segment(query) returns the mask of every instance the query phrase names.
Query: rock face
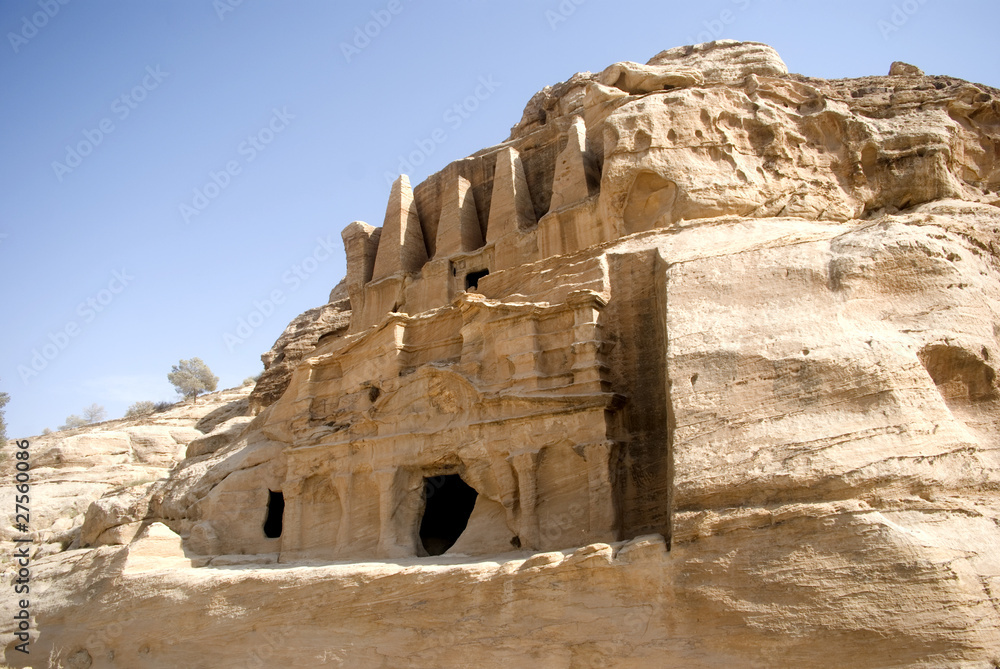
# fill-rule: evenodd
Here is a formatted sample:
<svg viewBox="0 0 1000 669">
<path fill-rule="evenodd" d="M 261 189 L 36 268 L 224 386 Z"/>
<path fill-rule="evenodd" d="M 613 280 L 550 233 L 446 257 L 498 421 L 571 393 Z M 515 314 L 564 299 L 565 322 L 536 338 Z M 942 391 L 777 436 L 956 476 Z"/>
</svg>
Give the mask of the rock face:
<svg viewBox="0 0 1000 669">
<path fill-rule="evenodd" d="M 249 399 L 251 412 L 258 413 L 281 397 L 287 387 L 292 372 L 303 357 L 310 353 L 322 338 L 342 335 L 350 322 L 350 304 L 346 290 L 346 282 L 342 281 L 331 293 L 328 304 L 306 311 L 291 322 L 270 350 L 261 356 L 265 369 L 255 385 Z"/>
<path fill-rule="evenodd" d="M 183 457 L 187 449 L 210 432 L 218 416 L 247 412 L 246 398 L 252 388 L 242 387 L 202 396 L 197 403 L 178 403 L 166 410 L 137 419 L 121 419 L 31 439 L 31 534 L 40 556 L 80 546 L 128 543 L 148 514 L 149 501 Z M 4 485 L 0 489 L 13 500 L 13 460 L 5 460 L 0 465 Z M 11 527 L 5 526 L 0 529 L 0 538 L 6 541 L 19 534 Z"/>
<path fill-rule="evenodd" d="M 1000 412 L 1000 91 L 897 64 L 891 76 L 827 82 L 789 74 L 775 51 L 761 44 L 716 42 L 665 51 L 646 64 L 618 63 L 597 74 L 584 73 L 535 95 L 507 142 L 453 163 L 413 188 L 404 176 L 393 186 L 382 229 L 358 221 L 345 228 L 346 298 L 298 318 L 264 359 L 269 371 L 251 398 L 254 419 L 220 413 L 138 515 L 143 492 L 92 505 L 83 532 L 92 544 L 132 543 L 69 551 L 40 561 L 36 649 L 53 664 L 79 661 L 98 667 L 248 666 L 843 667 L 884 667 L 989 667 L 1000 661 Z M 176 620 L 169 640 L 148 620 Z M 103 458 L 121 451 L 109 435 Z"/>
</svg>

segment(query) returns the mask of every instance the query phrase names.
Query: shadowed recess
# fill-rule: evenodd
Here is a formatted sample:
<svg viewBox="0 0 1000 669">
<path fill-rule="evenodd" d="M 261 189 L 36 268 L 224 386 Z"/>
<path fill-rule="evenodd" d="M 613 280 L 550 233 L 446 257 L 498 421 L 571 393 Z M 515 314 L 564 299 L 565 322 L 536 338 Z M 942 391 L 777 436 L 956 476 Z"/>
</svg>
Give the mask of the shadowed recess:
<svg viewBox="0 0 1000 669">
<path fill-rule="evenodd" d="M 267 513 L 263 528 L 265 536 L 269 538 L 277 538 L 281 536 L 284 505 L 283 493 L 280 491 L 269 491 L 269 496 L 267 508 Z"/>
<path fill-rule="evenodd" d="M 471 272 L 466 275 L 465 283 L 467 291 L 478 289 L 478 283 L 480 279 L 488 275 L 490 270 L 485 269 L 480 271 Z"/>
<path fill-rule="evenodd" d="M 466 528 L 478 495 L 475 489 L 464 482 L 458 474 L 424 478 L 425 508 L 420 527 L 420 538 L 423 546 L 429 555 L 434 556 L 443 554 L 452 547 Z"/>
</svg>

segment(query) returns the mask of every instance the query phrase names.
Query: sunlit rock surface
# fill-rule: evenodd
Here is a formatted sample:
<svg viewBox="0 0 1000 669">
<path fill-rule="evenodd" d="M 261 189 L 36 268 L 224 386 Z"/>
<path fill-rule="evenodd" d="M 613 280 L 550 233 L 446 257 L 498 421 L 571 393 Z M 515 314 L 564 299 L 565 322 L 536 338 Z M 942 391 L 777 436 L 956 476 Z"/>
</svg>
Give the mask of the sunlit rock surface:
<svg viewBox="0 0 1000 669">
<path fill-rule="evenodd" d="M 267 370 L 249 402 L 220 411 L 197 432 L 166 436 L 118 427 L 62 439 L 43 456 L 53 472 L 71 471 L 80 453 L 125 476 L 187 454 L 164 479 L 136 490 L 110 482 L 107 497 L 65 512 L 78 533 L 35 564 L 34 652 L 52 666 L 139 667 L 297 666 L 390 667 L 991 667 L 1000 662 L 1000 398 L 996 376 L 1000 340 L 1000 91 L 895 63 L 891 75 L 830 82 L 792 74 L 767 45 L 725 41 L 664 51 L 646 64 L 618 63 L 597 74 L 583 73 L 534 95 L 507 141 L 450 164 L 418 185 L 400 177 L 391 190 L 382 229 L 356 221 L 343 230 L 348 274 L 327 305 L 297 318 L 264 359 Z M 24 664 L 9 644 L 6 661 Z"/>
</svg>

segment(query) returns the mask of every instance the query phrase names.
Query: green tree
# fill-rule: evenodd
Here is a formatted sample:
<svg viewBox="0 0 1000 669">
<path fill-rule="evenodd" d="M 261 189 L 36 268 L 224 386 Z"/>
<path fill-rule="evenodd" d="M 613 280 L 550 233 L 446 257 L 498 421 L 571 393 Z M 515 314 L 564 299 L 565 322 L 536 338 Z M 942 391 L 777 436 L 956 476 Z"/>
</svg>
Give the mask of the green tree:
<svg viewBox="0 0 1000 669">
<path fill-rule="evenodd" d="M 67 430 L 79 428 L 88 425 L 89 421 L 76 414 L 72 414 L 66 418 L 65 423 L 58 428 L 61 430 Z"/>
<path fill-rule="evenodd" d="M 87 423 L 95 423 L 105 420 L 107 413 L 103 406 L 94 403 L 84 409 L 83 416 Z"/>
<path fill-rule="evenodd" d="M 61 430 L 66 430 L 79 428 L 94 423 L 103 421 L 106 417 L 107 413 L 105 409 L 100 405 L 94 403 L 83 410 L 83 416 L 73 414 L 67 417 L 63 425 L 58 428 Z"/>
<path fill-rule="evenodd" d="M 156 405 L 151 401 L 139 401 L 132 404 L 127 410 L 124 417 L 127 418 L 136 418 L 153 413 L 156 409 Z"/>
<path fill-rule="evenodd" d="M 168 381 L 174 386 L 178 393 L 187 398 L 192 398 L 196 401 L 197 396 L 203 392 L 211 392 L 217 389 L 218 379 L 200 358 L 193 358 L 189 360 L 180 360 L 179 364 L 172 366 L 172 370 L 168 375 Z"/>
<path fill-rule="evenodd" d="M 6 434 L 6 426 L 3 408 L 9 401 L 9 394 L 0 391 L 0 445 L 4 445 L 7 439 Z"/>
</svg>

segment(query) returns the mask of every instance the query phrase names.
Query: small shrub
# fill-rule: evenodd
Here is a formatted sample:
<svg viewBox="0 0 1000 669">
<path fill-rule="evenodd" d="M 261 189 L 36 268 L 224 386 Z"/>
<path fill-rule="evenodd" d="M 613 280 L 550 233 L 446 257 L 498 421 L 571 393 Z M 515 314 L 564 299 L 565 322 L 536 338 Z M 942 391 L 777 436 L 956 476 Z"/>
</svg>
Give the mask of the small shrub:
<svg viewBox="0 0 1000 669">
<path fill-rule="evenodd" d="M 127 418 L 136 418 L 150 414 L 156 411 L 156 404 L 151 401 L 139 401 L 132 404 L 127 410 L 124 417 Z"/>
<path fill-rule="evenodd" d="M 88 425 L 90 422 L 76 414 L 72 414 L 66 418 L 64 424 L 59 427 L 60 430 L 67 430 L 76 429 Z"/>
<path fill-rule="evenodd" d="M 64 424 L 59 427 L 60 430 L 69 430 L 83 427 L 87 425 L 105 420 L 107 413 L 105 409 L 100 405 L 94 403 L 84 409 L 82 418 L 80 415 L 73 414 L 67 417 Z"/>
<path fill-rule="evenodd" d="M 104 407 L 95 403 L 94 403 L 84 409 L 83 416 L 87 423 L 95 423 L 100 422 L 106 419 L 107 413 Z"/>
<path fill-rule="evenodd" d="M 0 391 L 0 444 L 6 443 L 6 426 L 3 408 L 9 401 L 9 394 Z"/>
</svg>

